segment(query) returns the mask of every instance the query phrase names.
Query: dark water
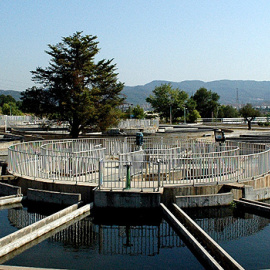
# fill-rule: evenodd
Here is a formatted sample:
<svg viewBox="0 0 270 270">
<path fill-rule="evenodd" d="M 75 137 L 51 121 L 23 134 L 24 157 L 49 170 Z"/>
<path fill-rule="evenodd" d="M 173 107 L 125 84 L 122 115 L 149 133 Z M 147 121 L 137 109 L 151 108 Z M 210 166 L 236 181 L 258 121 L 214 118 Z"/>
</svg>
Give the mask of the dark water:
<svg viewBox="0 0 270 270">
<path fill-rule="evenodd" d="M 39 243 L 24 250 L 20 250 L 0 263 L 7 265 L 73 269 L 203 269 L 200 263 L 166 221 L 162 219 L 160 213 L 122 212 L 103 212 L 89 215 L 71 225 L 60 228 L 58 232 L 48 235 Z M 239 263 L 246 269 L 270 269 L 270 254 L 270 219 L 249 213 L 244 213 L 228 208 L 212 208 L 208 209 L 186 211 L 190 216 Z M 0 238 L 38 220 L 49 214 L 54 210 L 44 208 L 40 214 L 36 209 L 30 209 L 24 207 L 0 211 Z"/>
<path fill-rule="evenodd" d="M 201 227 L 225 250 L 241 265 L 246 269 L 270 269 L 270 223 L 270 219 L 250 213 L 245 213 L 228 208 L 212 208 L 214 209 L 209 209 L 186 211 L 196 222 Z"/>
<path fill-rule="evenodd" d="M 143 215 L 138 212 L 133 213 L 120 213 L 119 215 L 110 213 L 103 213 L 98 216 L 88 216 L 65 229 L 56 233 L 40 243 L 22 252 L 2 263 L 6 265 L 27 266 L 53 268 L 78 269 L 190 269 L 204 269 L 196 258 L 190 251 L 165 220 L 162 219 L 159 213 L 148 213 Z M 36 213 L 29 213 L 25 207 L 21 209 L 13 209 L 1 211 L 1 222 L 3 219 L 10 231 L 14 231 L 16 227 L 23 227 L 43 217 Z M 6 229 L 4 234 L 9 232 Z"/>
<path fill-rule="evenodd" d="M 18 229 L 12 225 L 10 222 L 8 218 L 8 210 L 6 209 L 4 209 L 0 211 L 0 238 L 1 238 L 7 235 L 12 233 Z"/>
</svg>

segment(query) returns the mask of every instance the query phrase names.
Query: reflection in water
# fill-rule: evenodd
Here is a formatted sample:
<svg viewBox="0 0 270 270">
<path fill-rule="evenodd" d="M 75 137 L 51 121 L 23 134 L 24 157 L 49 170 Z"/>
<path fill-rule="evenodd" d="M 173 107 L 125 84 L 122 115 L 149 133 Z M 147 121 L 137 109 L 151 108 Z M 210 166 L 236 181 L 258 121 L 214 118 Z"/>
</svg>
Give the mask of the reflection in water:
<svg viewBox="0 0 270 270">
<path fill-rule="evenodd" d="M 221 208 L 209 208 L 201 209 L 185 210 L 190 217 L 207 233 L 217 242 L 234 240 L 242 237 L 249 236 L 255 234 L 264 228 L 270 223 L 270 219 L 252 214 L 240 212 L 233 210 L 228 207 Z"/>
<path fill-rule="evenodd" d="M 49 242 L 60 242 L 67 248 L 97 248 L 100 254 L 111 255 L 140 255 L 153 256 L 160 253 L 160 249 L 178 247 L 186 246 L 166 221 L 162 220 L 154 220 L 153 224 L 145 225 L 141 222 L 123 224 L 123 219 L 118 223 L 108 224 L 108 220 L 105 224 L 96 221 L 90 215 L 65 229 L 56 233 L 49 238 Z M 269 219 L 262 217 L 249 214 L 239 217 L 228 208 L 214 208 L 210 209 L 204 209 L 200 211 L 199 209 L 186 211 L 216 242 L 231 240 L 254 234 L 262 229 L 269 224 Z M 8 209 L 8 217 L 11 223 L 18 228 L 24 227 L 45 217 L 46 216 L 36 213 L 30 213 L 24 208 L 20 209 Z"/>
<path fill-rule="evenodd" d="M 9 209 L 8 212 L 8 218 L 11 224 L 17 228 L 19 229 L 23 228 L 40 220 L 46 217 L 46 216 L 39 213 L 32 213 L 28 212 L 25 208 L 20 208 L 18 209 Z"/>
<path fill-rule="evenodd" d="M 167 222 L 163 221 L 157 226 L 146 225 L 136 226 L 117 226 L 99 225 L 99 232 L 100 236 L 99 249 L 100 253 L 108 255 L 122 254 L 135 255 L 142 255 L 153 256 L 159 253 L 161 248 L 167 248 L 185 246 L 181 240 L 172 229 Z"/>
<path fill-rule="evenodd" d="M 75 248 L 81 247 L 88 248 L 98 245 L 99 253 L 106 255 L 142 255 L 153 256 L 159 253 L 160 248 L 164 248 L 179 247 L 184 245 L 183 243 L 166 221 L 162 221 L 159 225 L 140 225 L 134 226 L 126 225 L 128 226 L 116 225 L 99 225 L 92 222 L 90 217 L 88 217 L 83 220 L 56 234 L 50 238 L 50 241 L 55 241 L 62 242 L 65 246 L 69 246 Z"/>
<path fill-rule="evenodd" d="M 125 255 L 141 255 L 154 256 L 155 254 L 159 254 L 160 248 L 168 248 L 185 246 L 183 242 L 169 225 L 168 223 L 163 220 L 157 224 L 154 221 L 154 225 L 145 225 L 141 224 L 131 225 L 113 225 L 95 224 L 92 217 L 88 216 L 65 229 L 56 233 L 48 239 L 51 242 L 60 242 L 67 248 L 91 248 L 98 245 L 99 254 L 114 255 L 118 254 Z M 46 216 L 36 213 L 29 213 L 26 209 L 8 209 L 8 218 L 12 225 L 21 228 L 29 225 L 45 217 Z"/>
<path fill-rule="evenodd" d="M 2 264 L 12 259 L 16 256 L 27 250 L 36 245 L 37 245 L 46 239 L 51 237 L 55 235 L 58 232 L 62 231 L 67 228 L 71 225 L 75 223 L 76 223 L 84 218 L 89 215 L 89 211 L 88 213 L 84 213 L 84 214 L 78 217 L 77 217 L 70 221 L 43 235 L 30 242 L 19 248 L 18 248 L 15 250 L 0 258 L 0 264 Z"/>
</svg>

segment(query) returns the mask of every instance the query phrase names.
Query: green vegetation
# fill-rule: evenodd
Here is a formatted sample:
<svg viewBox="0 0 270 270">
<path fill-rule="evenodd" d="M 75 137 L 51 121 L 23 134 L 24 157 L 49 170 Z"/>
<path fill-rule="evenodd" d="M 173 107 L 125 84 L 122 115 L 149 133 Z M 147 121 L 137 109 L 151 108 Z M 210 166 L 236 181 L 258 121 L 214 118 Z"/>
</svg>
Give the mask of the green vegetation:
<svg viewBox="0 0 270 270">
<path fill-rule="evenodd" d="M 219 95 L 221 104 L 236 104 L 236 89 L 238 89 L 239 99 L 243 105 L 252 101 L 253 106 L 258 105 L 265 103 L 269 103 L 268 97 L 270 86 L 270 81 L 233 80 L 221 80 L 205 82 L 197 80 L 187 80 L 189 81 L 176 82 L 169 82 L 172 86 L 173 88 L 177 88 L 183 90 L 189 94 L 189 96 L 193 95 L 197 89 L 203 88 L 210 89 Z M 134 104 L 144 104 L 146 99 L 152 92 L 156 87 L 165 84 L 169 83 L 168 81 L 160 80 L 156 80 L 143 85 L 129 86 L 125 86 L 122 92 L 127 96 L 126 102 Z"/>
<path fill-rule="evenodd" d="M 10 95 L 0 95 L 0 101 L 1 113 L 5 115 L 23 115 L 22 111 L 21 110 L 22 105 L 21 101 L 17 101 Z"/>
<path fill-rule="evenodd" d="M 48 67 L 44 69 L 39 67 L 33 72 L 33 80 L 41 86 L 40 88 L 34 87 L 23 92 L 21 97 L 25 111 L 34 113 L 40 115 L 54 115 L 59 120 L 68 121 L 71 127 L 71 137 L 76 138 L 85 127 L 89 127 L 93 130 L 106 130 L 107 127 L 116 124 L 121 114 L 118 107 L 124 100 L 119 96 L 123 88 L 123 84 L 117 81 L 116 65 L 112 63 L 113 59 L 109 60 L 103 59 L 95 63 L 95 57 L 99 51 L 98 44 L 96 36 L 88 35 L 83 36 L 81 32 L 76 32 L 71 36 L 62 38 L 62 42 L 55 45 L 49 45 L 49 51 L 45 52 L 52 57 Z"/>
<path fill-rule="evenodd" d="M 270 126 L 270 122 L 258 122 L 258 125 L 262 127 L 269 127 Z"/>
<path fill-rule="evenodd" d="M 202 117 L 205 118 L 236 118 L 242 116 L 248 123 L 248 128 L 251 129 L 251 122 L 256 117 L 261 116 L 260 111 L 252 107 L 252 104 L 247 104 L 238 111 L 237 109 L 230 105 L 220 105 L 219 100 L 219 95 L 205 88 L 201 88 L 196 91 L 195 94 L 188 98 L 188 94 L 184 91 L 177 89 L 179 88 L 173 89 L 171 84 L 163 84 L 157 87 L 153 90 L 153 94 L 146 98 L 146 101 L 150 103 L 155 112 L 159 114 L 161 118 L 165 119 L 168 123 L 171 115 L 173 123 L 180 120 L 192 123 L 196 122 L 198 118 Z M 268 122 L 266 123 L 262 123 L 259 125 L 269 126 Z"/>
<path fill-rule="evenodd" d="M 200 89 L 196 91 L 196 92 L 191 98 L 195 101 L 197 105 L 196 108 L 203 119 L 204 118 L 212 118 L 216 116 L 214 115 L 217 115 L 218 108 L 220 104 L 218 102 L 219 98 L 220 98 L 218 94 L 209 90 L 208 90 L 205 88 L 200 88 Z"/>
<path fill-rule="evenodd" d="M 239 112 L 241 115 L 241 116 L 245 118 L 245 119 L 248 123 L 248 129 L 251 130 L 251 121 L 255 119 L 255 117 L 257 117 L 261 116 L 261 115 L 260 111 L 252 107 L 252 105 L 248 103 L 249 104 L 247 104 L 239 110 Z"/>
<path fill-rule="evenodd" d="M 144 110 L 140 105 L 136 105 L 135 107 L 130 106 L 127 110 L 123 113 L 121 118 L 126 119 L 131 119 L 129 118 L 138 119 L 144 119 L 146 116 L 145 112 L 144 114 Z"/>
<path fill-rule="evenodd" d="M 172 118 L 172 123 L 180 120 L 185 122 L 186 120 L 192 123 L 196 122 L 198 118 L 203 117 L 212 117 L 213 113 L 217 113 L 219 105 L 218 100 L 219 100 L 219 96 L 211 91 L 204 88 L 200 88 L 192 97 L 188 98 L 188 94 L 184 91 L 177 89 L 179 88 L 173 89 L 171 84 L 162 84 L 161 86 L 157 87 L 153 90 L 153 94 L 146 98 L 146 101 L 151 104 L 155 112 L 159 113 L 160 117 L 165 119 L 168 123 L 168 119 Z"/>
<path fill-rule="evenodd" d="M 136 106 L 132 109 L 132 115 L 133 117 L 131 118 L 140 119 L 144 119 L 145 117 L 144 109 L 138 105 Z"/>
<path fill-rule="evenodd" d="M 236 209 L 237 208 L 237 204 L 233 201 L 229 203 L 231 204 L 229 205 L 231 209 Z"/>
<path fill-rule="evenodd" d="M 240 117 L 239 111 L 235 108 L 230 105 L 221 105 L 218 109 L 218 114 L 217 118 L 235 118 Z"/>
<path fill-rule="evenodd" d="M 155 112 L 159 113 L 159 114 L 161 118 L 165 118 L 167 122 L 169 121 L 170 117 L 172 118 L 172 122 L 174 122 L 180 117 L 184 115 L 184 112 L 188 98 L 188 94 L 185 92 L 177 88 L 175 89 L 172 88 L 171 84 L 162 84 L 161 86 L 157 87 L 153 90 L 153 95 L 151 95 L 145 100 L 149 103 L 150 103 L 153 108 Z"/>
</svg>

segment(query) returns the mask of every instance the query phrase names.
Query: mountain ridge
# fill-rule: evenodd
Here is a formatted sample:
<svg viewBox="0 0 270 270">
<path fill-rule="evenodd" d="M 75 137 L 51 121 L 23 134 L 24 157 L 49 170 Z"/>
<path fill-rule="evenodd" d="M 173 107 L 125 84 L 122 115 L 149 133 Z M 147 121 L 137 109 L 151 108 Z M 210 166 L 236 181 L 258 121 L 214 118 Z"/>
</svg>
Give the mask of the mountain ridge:
<svg viewBox="0 0 270 270">
<path fill-rule="evenodd" d="M 176 82 L 164 80 L 155 80 L 145 84 L 145 85 L 128 86 L 124 86 L 122 93 L 126 98 L 126 103 L 135 104 L 133 105 L 139 104 L 141 105 L 146 103 L 145 99 L 152 93 L 156 86 L 160 86 L 161 84 L 170 83 L 173 88 L 178 88 L 187 92 L 190 96 L 196 92 L 199 88 L 204 87 L 209 90 L 215 92 L 220 95 L 220 104 L 230 104 L 237 105 L 237 94 L 239 104 L 243 104 L 250 103 L 256 105 L 266 104 L 270 105 L 270 81 L 242 80 L 232 80 L 224 79 L 222 80 L 217 80 L 206 82 L 199 80 L 187 80 L 179 82 Z M 8 90 L 0 90 L 0 94 L 9 95 L 13 96 L 16 100 L 20 100 L 20 91 Z"/>
<path fill-rule="evenodd" d="M 122 92 L 124 94 L 127 96 L 126 103 L 141 104 L 147 103 L 144 100 L 151 94 L 155 87 L 165 83 L 170 83 L 173 88 L 178 88 L 187 92 L 190 96 L 196 92 L 199 88 L 204 87 L 209 90 L 215 92 L 220 95 L 220 102 L 223 104 L 237 104 L 237 91 L 238 93 L 238 101 L 240 104 L 253 103 L 251 104 L 266 103 L 270 103 L 270 81 L 241 80 L 232 80 L 224 79 L 222 80 L 217 80 L 206 82 L 199 80 L 186 80 L 181 82 L 177 82 L 162 80 L 155 80 L 144 85 L 130 86 L 125 86 Z"/>
</svg>

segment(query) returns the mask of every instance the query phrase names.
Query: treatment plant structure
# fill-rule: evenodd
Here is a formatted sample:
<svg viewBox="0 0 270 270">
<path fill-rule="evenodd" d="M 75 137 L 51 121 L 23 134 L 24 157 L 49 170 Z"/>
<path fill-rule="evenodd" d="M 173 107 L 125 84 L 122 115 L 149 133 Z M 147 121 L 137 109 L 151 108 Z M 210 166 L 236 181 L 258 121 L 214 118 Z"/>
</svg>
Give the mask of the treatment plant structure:
<svg viewBox="0 0 270 270">
<path fill-rule="evenodd" d="M 153 136 L 145 137 L 140 142 L 139 133 L 137 137 L 117 137 L 52 140 L 25 142 L 13 145 L 8 150 L 8 172 L 16 177 L 16 184 L 22 188 L 22 192 L 26 194 L 31 189 L 44 190 L 53 192 L 81 194 L 81 199 L 85 202 L 93 202 L 96 207 L 141 208 L 158 207 L 161 202 L 165 204 L 174 203 L 181 207 L 194 207 L 228 205 L 235 199 L 244 197 L 250 199 L 263 199 L 270 198 L 270 180 L 269 176 L 270 166 L 270 147 L 266 144 L 259 144 L 229 141 L 220 142 L 197 139 L 182 139 L 176 136 L 164 137 Z"/>
</svg>

